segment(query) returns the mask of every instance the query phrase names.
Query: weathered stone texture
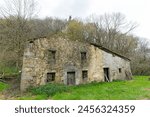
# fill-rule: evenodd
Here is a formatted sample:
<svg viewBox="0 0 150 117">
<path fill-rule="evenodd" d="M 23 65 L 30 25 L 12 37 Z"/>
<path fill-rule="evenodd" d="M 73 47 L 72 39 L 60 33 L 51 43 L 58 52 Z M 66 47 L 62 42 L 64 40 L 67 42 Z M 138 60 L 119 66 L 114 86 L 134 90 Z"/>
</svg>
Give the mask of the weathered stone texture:
<svg viewBox="0 0 150 117">
<path fill-rule="evenodd" d="M 121 80 L 130 79 L 127 77 L 131 77 L 130 61 L 126 59 L 119 57 L 116 55 L 112 53 L 110 53 L 103 51 L 103 59 L 104 65 L 103 63 L 103 68 L 109 68 L 110 79 L 111 81 L 114 80 Z M 121 70 L 119 73 L 119 69 Z M 127 75 L 129 74 L 130 76 Z"/>
<path fill-rule="evenodd" d="M 103 67 L 103 63 L 102 50 L 101 50 L 98 48 L 92 45 L 90 45 L 90 48 L 91 58 L 89 62 L 89 68 L 88 66 L 89 72 L 89 80 L 92 81 L 104 81 Z"/>
<path fill-rule="evenodd" d="M 114 56 L 110 53 L 106 52 L 103 50 L 95 46 L 88 43 L 79 42 L 77 41 L 73 41 L 61 38 L 51 38 L 49 39 L 45 38 L 41 38 L 27 44 L 25 48 L 23 62 L 22 74 L 21 83 L 21 91 L 25 91 L 29 86 L 34 86 L 43 85 L 47 83 L 47 73 L 51 73 L 51 72 L 55 73 L 55 83 L 62 83 L 67 84 L 67 73 L 70 72 L 75 72 L 75 83 L 76 85 L 89 82 L 96 81 L 104 81 L 104 72 L 103 68 L 105 67 L 109 67 L 110 71 L 110 78 L 111 80 L 116 79 L 125 79 L 126 75 L 125 76 L 125 71 L 131 72 L 130 69 L 130 63 L 129 61 L 119 57 L 116 55 Z M 55 53 L 55 61 L 50 61 L 49 63 L 48 54 L 49 50 L 54 51 Z M 88 75 L 88 79 L 83 79 L 82 72 L 83 70 L 87 71 Z M 82 61 L 81 58 L 81 52 L 86 52 L 86 61 Z M 118 68 L 122 68 L 122 73 L 118 73 Z"/>
</svg>

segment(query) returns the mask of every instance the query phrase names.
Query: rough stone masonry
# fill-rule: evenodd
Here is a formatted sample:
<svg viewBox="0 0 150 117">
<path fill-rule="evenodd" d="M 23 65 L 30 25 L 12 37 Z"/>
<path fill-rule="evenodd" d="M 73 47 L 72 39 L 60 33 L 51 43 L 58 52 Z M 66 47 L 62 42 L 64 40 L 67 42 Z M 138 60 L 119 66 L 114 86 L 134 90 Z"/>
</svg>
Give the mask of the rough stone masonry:
<svg viewBox="0 0 150 117">
<path fill-rule="evenodd" d="M 122 80 L 131 79 L 132 76 L 130 66 L 130 60 L 127 58 L 123 56 L 109 50 L 103 47 L 98 45 L 85 42 L 74 41 L 68 40 L 70 39 L 58 38 L 40 38 L 28 42 L 25 48 L 23 60 L 23 64 L 21 80 L 21 91 L 26 91 L 27 88 L 31 86 L 36 86 L 43 85 L 47 83 L 62 83 L 68 85 L 77 85 L 85 83 L 89 83 L 94 81 L 101 82 L 109 82 L 115 80 Z"/>
</svg>

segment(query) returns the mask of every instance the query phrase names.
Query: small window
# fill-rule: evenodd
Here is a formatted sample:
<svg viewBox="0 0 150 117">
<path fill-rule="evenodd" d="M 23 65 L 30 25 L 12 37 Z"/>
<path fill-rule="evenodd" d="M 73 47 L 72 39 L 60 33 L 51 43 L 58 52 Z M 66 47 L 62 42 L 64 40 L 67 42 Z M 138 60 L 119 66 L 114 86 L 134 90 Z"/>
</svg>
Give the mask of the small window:
<svg viewBox="0 0 150 117">
<path fill-rule="evenodd" d="M 82 72 L 82 78 L 83 80 L 88 78 L 88 72 L 89 71 L 85 70 L 83 71 Z"/>
<path fill-rule="evenodd" d="M 52 73 L 47 73 L 47 82 L 50 82 L 55 81 L 55 73 L 54 72 Z"/>
<path fill-rule="evenodd" d="M 120 67 L 119 69 L 119 73 L 123 72 L 122 71 Z"/>
<path fill-rule="evenodd" d="M 48 63 L 55 63 L 56 55 L 56 51 L 54 50 L 48 50 Z"/>
<path fill-rule="evenodd" d="M 87 58 L 86 53 L 87 52 L 81 52 L 81 61 L 86 61 Z"/>
</svg>

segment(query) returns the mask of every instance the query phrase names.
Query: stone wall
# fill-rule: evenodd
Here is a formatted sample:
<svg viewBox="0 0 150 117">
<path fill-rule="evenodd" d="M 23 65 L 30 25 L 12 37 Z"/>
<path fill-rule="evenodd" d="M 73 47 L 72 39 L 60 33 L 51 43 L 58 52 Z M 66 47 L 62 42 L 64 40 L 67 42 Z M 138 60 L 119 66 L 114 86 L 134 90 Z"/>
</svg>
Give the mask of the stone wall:
<svg viewBox="0 0 150 117">
<path fill-rule="evenodd" d="M 103 62 L 104 60 L 103 68 L 109 68 L 110 81 L 115 80 L 121 80 L 130 79 L 132 75 L 131 76 L 130 62 L 129 60 L 119 57 L 116 55 L 112 53 L 110 53 L 103 51 Z M 120 68 L 120 72 L 119 70 Z"/>
<path fill-rule="evenodd" d="M 95 53 L 92 57 L 91 54 L 93 51 L 93 46 L 91 49 L 91 45 L 87 43 L 84 43 L 76 41 L 76 42 L 65 39 L 59 38 L 55 39 L 55 38 L 48 39 L 44 38 L 40 39 L 38 39 L 33 42 L 29 43 L 26 48 L 24 53 L 23 66 L 22 71 L 21 90 L 24 91 L 27 87 L 32 86 L 36 86 L 46 84 L 47 74 L 51 72 L 55 72 L 55 81 L 53 82 L 67 84 L 67 72 L 71 72 L 74 71 L 75 73 L 75 84 L 77 85 L 79 84 L 88 82 L 93 81 L 93 77 L 94 78 L 98 79 L 98 76 L 95 75 L 96 71 L 94 67 L 94 69 L 93 68 L 91 69 L 92 66 L 96 67 L 95 60 L 90 60 L 97 56 L 101 56 L 99 55 L 95 55 Z M 48 50 L 55 50 L 56 52 L 56 59 L 55 63 L 48 63 L 48 53 L 47 55 Z M 85 81 L 83 81 L 82 76 L 82 71 L 87 69 L 88 73 L 88 79 Z M 81 52 L 86 52 L 87 58 L 86 62 L 82 63 L 81 60 Z M 99 60 L 101 59 L 96 59 L 97 62 Z M 99 61 L 99 65 L 101 62 Z M 93 71 L 93 69 L 94 70 L 94 74 Z"/>
<path fill-rule="evenodd" d="M 89 72 L 89 80 L 92 81 L 104 81 L 103 66 L 103 61 L 102 50 L 92 45 L 90 45 L 90 48 L 91 58 L 89 62 L 89 68 L 88 66 Z"/>
<path fill-rule="evenodd" d="M 29 86 L 36 86 L 43 85 L 47 83 L 47 73 L 55 73 L 55 79 L 54 83 L 60 83 L 67 84 L 67 73 L 70 72 L 75 72 L 75 83 L 76 85 L 89 82 L 96 81 L 104 81 L 104 73 L 103 68 L 108 67 L 110 68 L 110 76 L 111 80 L 116 79 L 125 79 L 126 75 L 125 76 L 125 71 L 127 71 L 131 72 L 130 69 L 130 62 L 117 56 L 113 56 L 112 54 L 108 53 L 101 49 L 95 46 L 88 43 L 68 40 L 69 39 L 57 38 L 51 38 L 49 39 L 45 38 L 41 38 L 30 42 L 26 45 L 24 53 L 23 64 L 22 72 L 21 85 L 21 91 L 25 91 Z M 55 61 L 49 62 L 48 63 L 49 59 L 48 54 L 49 50 L 51 50 L 55 51 Z M 81 59 L 81 52 L 86 52 L 86 61 L 83 62 Z M 81 77 L 83 77 L 82 71 L 87 71 L 88 75 L 88 79 L 84 79 Z M 118 73 L 118 68 L 122 68 L 122 73 Z"/>
</svg>

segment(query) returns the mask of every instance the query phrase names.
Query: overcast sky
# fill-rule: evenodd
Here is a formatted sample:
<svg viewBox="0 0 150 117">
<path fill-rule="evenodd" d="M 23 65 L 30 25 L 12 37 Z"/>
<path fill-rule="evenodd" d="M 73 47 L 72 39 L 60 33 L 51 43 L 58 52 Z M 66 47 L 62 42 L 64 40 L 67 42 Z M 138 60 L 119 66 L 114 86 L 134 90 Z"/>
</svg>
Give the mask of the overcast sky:
<svg viewBox="0 0 150 117">
<path fill-rule="evenodd" d="M 148 0 L 38 0 L 40 8 L 40 17 L 50 16 L 54 16 L 64 18 L 68 18 L 69 15 L 72 15 L 72 17 L 81 17 L 83 18 L 92 14 L 95 14 L 100 15 L 105 13 L 120 12 L 125 15 L 127 19 L 138 23 L 139 25 L 137 29 L 133 32 L 138 36 L 148 38 L 150 39 L 150 29 L 149 31 L 150 23 L 150 18 L 149 14 L 150 10 L 150 1 Z"/>
<path fill-rule="evenodd" d="M 149 14 L 150 10 L 150 0 L 37 0 L 39 8 L 40 8 L 39 17 L 43 18 L 47 16 L 51 16 L 63 18 L 68 18 L 70 14 L 73 17 L 80 17 L 84 18 L 92 14 L 94 14 L 101 15 L 105 13 L 120 12 L 125 15 L 127 19 L 133 21 L 133 22 L 137 22 L 139 26 L 138 27 L 134 32 L 137 36 L 148 38 L 149 38 L 150 41 L 150 28 L 149 30 L 150 24 L 150 18 Z M 1 2 L 0 1 L 1 4 L 3 0 L 0 0 Z"/>
</svg>

